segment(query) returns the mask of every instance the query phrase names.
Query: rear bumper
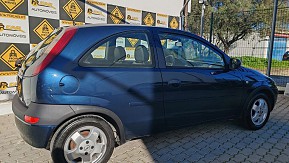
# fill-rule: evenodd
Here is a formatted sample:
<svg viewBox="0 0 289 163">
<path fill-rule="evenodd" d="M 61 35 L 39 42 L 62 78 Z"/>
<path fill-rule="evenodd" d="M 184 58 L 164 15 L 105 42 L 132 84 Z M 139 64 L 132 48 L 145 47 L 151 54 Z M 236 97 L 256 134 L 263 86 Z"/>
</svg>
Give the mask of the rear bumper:
<svg viewBox="0 0 289 163">
<path fill-rule="evenodd" d="M 16 94 L 13 99 L 12 105 L 12 109 L 15 115 L 15 122 L 17 127 L 20 132 L 20 134 L 25 141 L 32 146 L 38 148 L 46 148 L 53 133 L 56 127 L 67 118 L 71 117 L 71 116 L 75 115 L 73 110 L 67 105 L 56 105 L 40 104 L 32 103 L 27 107 L 22 103 Z M 34 124 L 29 124 L 24 121 L 24 116 L 26 115 L 36 117 L 40 119 L 38 123 Z"/>
<path fill-rule="evenodd" d="M 34 147 L 39 148 L 46 148 L 49 140 L 55 128 L 55 126 L 44 126 L 32 125 L 28 124 L 19 118 L 20 117 L 15 116 L 15 122 L 17 127 L 20 132 L 21 137 L 29 144 Z"/>
</svg>

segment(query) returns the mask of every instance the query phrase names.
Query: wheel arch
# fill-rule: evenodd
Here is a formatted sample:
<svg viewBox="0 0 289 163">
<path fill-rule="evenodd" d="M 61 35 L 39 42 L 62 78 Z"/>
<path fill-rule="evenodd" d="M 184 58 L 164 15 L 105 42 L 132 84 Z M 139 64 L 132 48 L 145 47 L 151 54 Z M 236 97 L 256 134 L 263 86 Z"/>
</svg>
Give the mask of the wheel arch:
<svg viewBox="0 0 289 163">
<path fill-rule="evenodd" d="M 277 98 L 277 94 L 269 87 L 265 86 L 261 86 L 256 88 L 251 89 L 251 91 L 247 92 L 247 96 L 244 102 L 243 107 L 241 114 L 241 117 L 240 117 L 243 122 L 244 127 L 250 130 L 257 130 L 263 127 L 269 119 L 270 113 L 273 109 Z M 252 122 L 251 115 L 251 105 L 253 101 L 253 99 L 255 100 L 260 96 L 258 95 L 267 96 L 268 102 L 267 102 L 269 106 L 269 112 L 267 115 L 266 119 L 260 124 L 254 124 L 254 122 Z"/>
<path fill-rule="evenodd" d="M 270 101 L 272 106 L 271 105 L 270 111 L 272 111 L 274 107 L 275 103 L 277 99 L 275 98 L 277 97 L 274 92 L 270 87 L 265 86 L 261 86 L 254 89 L 254 90 L 250 92 L 248 97 L 246 98 L 243 108 L 247 106 L 246 105 L 254 95 L 258 93 L 262 93 L 266 95 L 267 95 L 267 96 Z"/>
<path fill-rule="evenodd" d="M 60 124 L 56 127 L 51 135 L 46 147 L 46 149 L 49 149 L 51 140 L 54 135 L 59 128 L 61 126 L 70 120 L 71 120 L 77 117 L 85 115 L 94 115 L 104 120 L 112 127 L 116 130 L 116 133 L 119 138 L 119 145 L 124 144 L 126 141 L 125 134 L 125 130 L 122 122 L 118 116 L 113 112 L 107 109 L 101 107 L 93 106 L 86 106 L 70 105 L 71 109 L 76 113 L 74 115 L 62 120 Z"/>
</svg>

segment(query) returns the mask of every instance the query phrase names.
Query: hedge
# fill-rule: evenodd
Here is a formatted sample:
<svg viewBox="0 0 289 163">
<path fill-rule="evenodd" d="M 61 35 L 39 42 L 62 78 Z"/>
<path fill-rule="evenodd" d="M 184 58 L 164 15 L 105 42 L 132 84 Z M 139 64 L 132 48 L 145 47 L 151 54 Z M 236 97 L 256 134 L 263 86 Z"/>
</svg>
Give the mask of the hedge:
<svg viewBox="0 0 289 163">
<path fill-rule="evenodd" d="M 236 57 L 238 58 L 242 61 L 242 65 L 245 67 L 256 68 L 256 69 L 261 68 L 267 68 L 268 64 L 268 59 L 264 58 L 253 57 L 249 56 L 244 56 L 242 57 Z M 289 61 L 281 61 L 273 59 L 272 60 L 272 67 L 275 68 L 289 68 Z"/>
</svg>

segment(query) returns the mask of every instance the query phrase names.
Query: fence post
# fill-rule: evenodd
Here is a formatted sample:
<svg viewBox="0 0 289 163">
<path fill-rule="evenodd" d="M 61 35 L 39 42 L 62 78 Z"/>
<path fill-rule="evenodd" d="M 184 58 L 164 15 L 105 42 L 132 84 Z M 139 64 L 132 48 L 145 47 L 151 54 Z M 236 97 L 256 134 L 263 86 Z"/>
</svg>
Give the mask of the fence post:
<svg viewBox="0 0 289 163">
<path fill-rule="evenodd" d="M 201 25 L 200 29 L 201 27 L 200 32 L 200 37 L 203 37 L 203 33 L 204 29 L 203 30 L 204 26 L 204 17 L 206 5 L 205 7 L 205 1 L 203 1 L 202 6 L 201 20 Z"/>
<path fill-rule="evenodd" d="M 274 0 L 274 8 L 272 22 L 271 34 L 270 38 L 269 51 L 269 55 L 267 56 L 268 60 L 268 64 L 267 71 L 266 75 L 269 76 L 270 76 L 272 63 L 272 57 L 273 53 L 274 41 L 276 22 L 277 13 L 278 7 L 277 9 L 278 5 L 278 0 Z"/>
<path fill-rule="evenodd" d="M 184 30 L 184 16 L 182 12 L 180 16 L 181 20 L 181 30 L 185 31 Z"/>
<path fill-rule="evenodd" d="M 184 0 L 184 4 L 180 12 L 181 22 L 181 30 L 186 30 L 187 28 L 187 24 L 184 23 L 188 23 L 188 21 L 184 19 L 188 19 L 185 17 L 188 16 L 188 3 L 192 0 Z M 187 14 L 184 13 L 185 11 L 186 13 Z"/>
<path fill-rule="evenodd" d="M 211 15 L 210 28 L 210 35 L 209 42 L 212 43 L 213 31 L 213 24 L 214 20 L 213 22 L 214 18 L 214 14 L 212 11 Z"/>
</svg>

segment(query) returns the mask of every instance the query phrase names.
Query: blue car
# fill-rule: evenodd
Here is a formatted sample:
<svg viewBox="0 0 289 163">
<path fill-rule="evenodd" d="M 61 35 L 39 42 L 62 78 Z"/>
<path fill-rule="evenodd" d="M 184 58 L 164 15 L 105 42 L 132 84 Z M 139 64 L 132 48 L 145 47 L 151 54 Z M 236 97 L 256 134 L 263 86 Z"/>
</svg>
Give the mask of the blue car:
<svg viewBox="0 0 289 163">
<path fill-rule="evenodd" d="M 112 154 L 114 147 L 123 144 L 128 140 L 208 121 L 237 118 L 241 120 L 247 129 L 256 130 L 262 128 L 266 123 L 275 104 L 278 91 L 276 85 L 272 79 L 253 70 L 241 66 L 240 60 L 231 58 L 215 46 L 203 39 L 193 34 L 178 30 L 155 27 L 123 25 L 88 25 L 90 26 L 61 28 L 57 29 L 47 38 L 36 46 L 18 66 L 20 67 L 18 75 L 18 93 L 13 100 L 13 108 L 16 124 L 24 140 L 33 147 L 50 149 L 52 158 L 56 162 L 107 162 Z"/>
</svg>

